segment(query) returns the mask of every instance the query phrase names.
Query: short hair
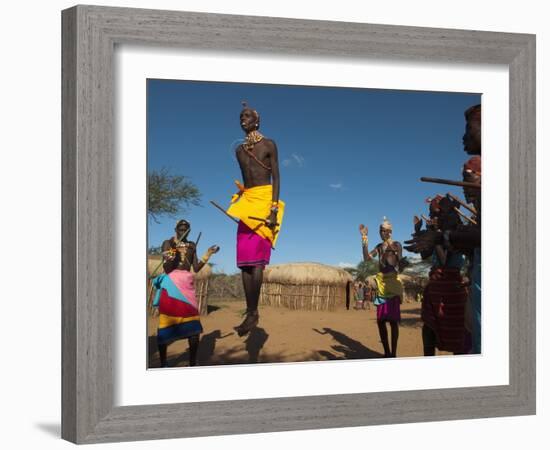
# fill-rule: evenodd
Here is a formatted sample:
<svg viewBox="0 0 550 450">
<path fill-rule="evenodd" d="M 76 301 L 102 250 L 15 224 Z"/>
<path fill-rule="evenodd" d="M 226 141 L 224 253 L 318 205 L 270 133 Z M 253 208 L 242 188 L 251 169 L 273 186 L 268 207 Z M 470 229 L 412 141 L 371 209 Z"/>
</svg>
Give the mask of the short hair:
<svg viewBox="0 0 550 450">
<path fill-rule="evenodd" d="M 481 104 L 480 104 L 469 107 L 464 113 L 464 114 L 466 121 L 476 120 L 480 122 L 481 120 Z"/>
<path fill-rule="evenodd" d="M 187 220 L 183 219 L 177 220 L 175 228 L 177 229 L 180 225 L 184 224 L 188 226 L 190 229 L 190 224 Z"/>
</svg>

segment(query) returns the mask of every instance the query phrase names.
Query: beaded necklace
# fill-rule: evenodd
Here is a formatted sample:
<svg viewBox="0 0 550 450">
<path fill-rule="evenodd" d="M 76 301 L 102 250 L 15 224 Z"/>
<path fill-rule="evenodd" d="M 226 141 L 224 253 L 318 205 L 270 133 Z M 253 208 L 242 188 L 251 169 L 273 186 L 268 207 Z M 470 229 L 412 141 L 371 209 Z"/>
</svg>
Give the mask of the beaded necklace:
<svg viewBox="0 0 550 450">
<path fill-rule="evenodd" d="M 270 167 L 266 165 L 256 157 L 253 152 L 254 145 L 264 139 L 264 136 L 258 131 L 255 130 L 246 135 L 245 141 L 242 145 L 243 148 L 250 157 L 254 159 L 257 163 L 265 169 L 271 171 Z"/>
</svg>

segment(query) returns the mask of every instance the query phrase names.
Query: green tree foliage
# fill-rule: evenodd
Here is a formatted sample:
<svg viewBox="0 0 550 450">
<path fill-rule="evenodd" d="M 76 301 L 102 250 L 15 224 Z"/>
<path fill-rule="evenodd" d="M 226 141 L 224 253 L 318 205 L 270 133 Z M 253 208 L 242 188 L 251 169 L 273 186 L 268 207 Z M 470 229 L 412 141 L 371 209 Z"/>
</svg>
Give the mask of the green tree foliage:
<svg viewBox="0 0 550 450">
<path fill-rule="evenodd" d="M 192 205 L 196 206 L 200 205 L 200 200 L 201 194 L 198 188 L 184 176 L 171 174 L 169 170 L 163 167 L 162 169 L 151 171 L 148 175 L 148 216 L 158 223 L 158 216 L 166 215 L 173 217 L 183 212 Z"/>
<path fill-rule="evenodd" d="M 367 277 L 374 275 L 379 271 L 379 267 L 378 260 L 374 258 L 368 261 L 362 261 L 358 263 L 356 270 L 356 278 L 362 281 L 365 281 Z"/>
</svg>

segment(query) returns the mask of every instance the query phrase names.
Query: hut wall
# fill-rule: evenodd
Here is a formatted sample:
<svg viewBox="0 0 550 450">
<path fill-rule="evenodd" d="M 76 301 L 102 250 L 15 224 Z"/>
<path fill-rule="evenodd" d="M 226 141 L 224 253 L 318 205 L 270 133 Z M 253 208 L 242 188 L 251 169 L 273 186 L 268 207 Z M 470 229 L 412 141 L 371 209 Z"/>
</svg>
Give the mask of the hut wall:
<svg viewBox="0 0 550 450">
<path fill-rule="evenodd" d="M 196 280 L 195 284 L 196 298 L 198 303 L 200 315 L 207 315 L 208 311 L 208 286 L 209 282 L 208 278 L 204 278 Z"/>
<path fill-rule="evenodd" d="M 264 282 L 262 286 L 260 297 L 260 304 L 265 305 L 279 307 L 285 307 L 294 310 L 332 311 L 341 306 L 346 306 L 346 285 L 339 286 L 331 285 L 320 285 L 306 284 L 296 285 L 271 282 Z"/>
</svg>

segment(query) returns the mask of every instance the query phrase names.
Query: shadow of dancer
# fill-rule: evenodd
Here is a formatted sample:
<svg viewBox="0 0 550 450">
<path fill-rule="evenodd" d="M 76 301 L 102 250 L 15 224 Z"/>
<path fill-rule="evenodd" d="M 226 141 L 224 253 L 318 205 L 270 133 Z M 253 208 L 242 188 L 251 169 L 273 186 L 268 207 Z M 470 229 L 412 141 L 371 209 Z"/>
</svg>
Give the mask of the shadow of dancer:
<svg viewBox="0 0 550 450">
<path fill-rule="evenodd" d="M 223 339 L 235 333 L 229 333 L 223 336 L 221 335 L 221 331 L 218 329 L 202 336 L 201 336 L 198 353 L 198 361 L 199 365 L 210 365 L 212 357 L 213 357 L 216 345 L 216 341 L 219 339 Z"/>
<path fill-rule="evenodd" d="M 325 327 L 323 331 L 313 328 L 314 331 L 322 335 L 328 334 L 341 345 L 332 345 L 333 350 L 343 354 L 343 356 L 334 355 L 333 353 L 322 350 L 317 352 L 328 359 L 357 359 L 382 358 L 383 354 L 370 349 L 359 342 L 353 339 L 341 332 Z"/>
<path fill-rule="evenodd" d="M 261 350 L 265 344 L 269 336 L 263 328 L 256 327 L 251 330 L 249 335 L 245 342 L 246 345 L 245 348 L 249 355 L 249 363 L 258 363 L 259 354 Z"/>
</svg>

